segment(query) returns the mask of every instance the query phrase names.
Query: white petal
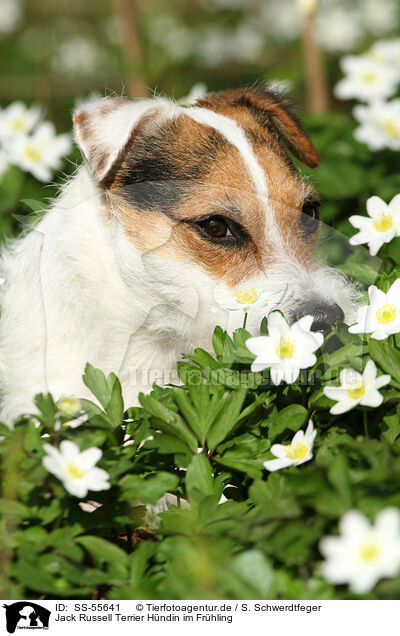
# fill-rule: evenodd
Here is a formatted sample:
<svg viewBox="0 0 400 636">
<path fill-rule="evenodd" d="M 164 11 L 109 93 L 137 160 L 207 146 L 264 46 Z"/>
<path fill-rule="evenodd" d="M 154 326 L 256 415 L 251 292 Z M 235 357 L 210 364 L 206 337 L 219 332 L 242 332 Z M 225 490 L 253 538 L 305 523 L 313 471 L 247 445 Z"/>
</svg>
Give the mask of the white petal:
<svg viewBox="0 0 400 636">
<path fill-rule="evenodd" d="M 374 384 L 375 384 L 375 389 L 379 389 L 386 385 L 390 383 L 392 377 L 388 374 L 384 374 L 378 377 L 377 377 Z"/>
<path fill-rule="evenodd" d="M 304 439 L 304 433 L 302 430 L 298 430 L 292 439 L 291 445 L 294 446 L 299 443 L 302 443 Z"/>
<path fill-rule="evenodd" d="M 387 301 L 394 304 L 400 304 L 400 278 L 397 278 L 399 279 L 395 280 L 388 291 L 387 296 Z"/>
<path fill-rule="evenodd" d="M 89 490 L 98 491 L 110 489 L 111 485 L 108 481 L 110 475 L 104 470 L 96 467 L 91 470 L 86 476 L 86 484 Z"/>
<path fill-rule="evenodd" d="M 366 204 L 367 212 L 372 218 L 381 213 L 386 211 L 388 206 L 380 197 L 376 196 L 372 196 L 367 200 Z"/>
<path fill-rule="evenodd" d="M 354 369 L 350 368 L 345 368 L 340 373 L 340 381 L 342 386 L 347 387 L 355 385 L 353 384 L 361 383 L 363 379 L 361 374 Z"/>
<path fill-rule="evenodd" d="M 98 462 L 102 455 L 102 451 L 99 448 L 93 447 L 82 452 L 77 459 L 77 463 L 79 467 L 83 470 L 89 470 Z"/>
<path fill-rule="evenodd" d="M 374 256 L 376 255 L 382 246 L 385 242 L 386 241 L 382 238 L 384 237 L 378 238 L 378 237 L 368 242 L 368 247 L 371 255 Z"/>
<path fill-rule="evenodd" d="M 366 392 L 362 397 L 359 403 L 364 406 L 377 407 L 381 405 L 383 401 L 383 396 L 377 391 L 373 389 L 368 392 L 369 393 Z"/>
<path fill-rule="evenodd" d="M 88 490 L 85 483 L 82 479 L 73 479 L 66 477 L 63 481 L 64 488 L 71 494 L 77 497 L 86 497 Z"/>
<path fill-rule="evenodd" d="M 348 398 L 347 400 L 343 400 L 337 403 L 331 407 L 330 412 L 331 414 L 338 415 L 348 411 L 355 407 L 359 402 L 355 400 Z"/>
<path fill-rule="evenodd" d="M 388 205 L 388 208 L 389 206 L 391 212 L 396 215 L 400 215 L 400 194 L 396 194 L 392 199 Z"/>
<path fill-rule="evenodd" d="M 271 380 L 274 385 L 277 386 L 280 384 L 284 376 L 284 374 L 282 368 L 276 365 L 272 366 L 271 365 L 270 374 Z"/>
<path fill-rule="evenodd" d="M 292 326 L 292 330 L 295 325 L 298 325 L 301 329 L 306 331 L 309 332 L 311 328 L 311 326 L 315 318 L 311 315 L 306 315 L 301 318 L 295 323 Z"/>
<path fill-rule="evenodd" d="M 369 359 L 362 374 L 363 381 L 365 385 L 374 380 L 375 380 L 377 373 L 377 369 L 375 364 L 373 360 Z"/>
<path fill-rule="evenodd" d="M 80 453 L 79 447 L 74 443 L 68 440 L 65 440 L 60 443 L 60 451 L 64 459 L 68 461 L 73 459 L 77 457 Z"/>
<path fill-rule="evenodd" d="M 400 513 L 398 509 L 393 507 L 389 507 L 380 511 L 376 517 L 374 526 L 377 532 L 385 535 L 386 536 L 392 536 L 398 542 L 400 542 Z"/>
<path fill-rule="evenodd" d="M 371 219 L 367 217 L 358 215 L 353 215 L 349 217 L 349 221 L 353 226 L 354 227 L 358 229 L 370 228 L 371 226 Z"/>
<path fill-rule="evenodd" d="M 57 460 L 49 456 L 45 456 L 42 461 L 43 464 L 47 471 L 51 473 L 57 477 L 62 480 L 65 475 L 65 471 L 61 463 Z"/>
<path fill-rule="evenodd" d="M 267 461 L 263 464 L 265 468 L 271 472 L 287 467 L 293 464 L 293 460 L 289 458 L 285 459 L 283 458 L 279 458 L 281 459 L 269 460 Z"/>
<path fill-rule="evenodd" d="M 352 538 L 365 536 L 366 534 L 370 533 L 371 529 L 371 525 L 369 521 L 365 515 L 358 510 L 350 510 L 344 514 L 340 520 L 339 525 L 340 531 L 343 536 Z"/>
<path fill-rule="evenodd" d="M 379 329 L 370 334 L 373 339 L 382 340 L 386 339 L 388 336 L 388 332 L 382 329 Z"/>
<path fill-rule="evenodd" d="M 348 389 L 342 386 L 336 387 L 338 386 L 324 386 L 323 391 L 324 395 L 330 399 L 336 401 L 340 401 L 348 399 Z"/>
<path fill-rule="evenodd" d="M 263 362 L 268 363 L 276 362 L 278 359 L 275 349 L 273 339 L 269 336 L 259 336 L 250 338 L 246 342 L 246 346 L 253 354 L 257 356 L 257 362 Z"/>
<path fill-rule="evenodd" d="M 375 285 L 371 285 L 368 289 L 368 293 L 371 305 L 381 305 L 385 303 L 386 301 L 386 295 L 382 290 L 378 289 Z"/>
<path fill-rule="evenodd" d="M 269 314 L 268 319 L 268 329 L 270 334 L 271 328 L 277 328 L 282 336 L 284 337 L 289 334 L 290 328 L 286 320 L 283 316 L 279 311 L 274 311 Z"/>
<path fill-rule="evenodd" d="M 275 444 L 271 446 L 270 451 L 275 457 L 279 458 L 288 457 L 287 450 L 288 450 L 288 446 L 280 444 Z"/>
</svg>

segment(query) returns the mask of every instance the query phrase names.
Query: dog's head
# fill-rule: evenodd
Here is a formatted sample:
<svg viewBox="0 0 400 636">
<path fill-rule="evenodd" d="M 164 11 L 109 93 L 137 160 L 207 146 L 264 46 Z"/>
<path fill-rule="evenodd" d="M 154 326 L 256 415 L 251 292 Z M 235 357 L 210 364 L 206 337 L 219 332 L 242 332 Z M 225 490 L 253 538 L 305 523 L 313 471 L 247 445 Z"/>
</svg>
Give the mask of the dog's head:
<svg viewBox="0 0 400 636">
<path fill-rule="evenodd" d="M 291 322 L 306 314 L 314 315 L 314 329 L 326 331 L 352 309 L 352 291 L 339 275 L 313 261 L 313 253 L 319 232 L 320 222 L 318 195 L 308 181 L 302 179 L 290 158 L 287 149 L 299 160 L 312 168 L 318 165 L 318 153 L 281 96 L 264 87 L 228 91 L 200 99 L 194 106 L 184 107 L 162 98 L 132 102 L 121 98 L 96 100 L 80 108 L 75 115 L 75 132 L 77 140 L 91 168 L 93 177 L 104 190 L 108 209 L 117 218 L 130 245 L 143 255 L 157 250 L 158 257 L 171 265 L 171 271 L 179 277 L 179 264 L 184 271 L 192 270 L 202 285 L 209 283 L 232 293 L 255 282 L 269 294 L 271 306 L 281 309 Z"/>
</svg>

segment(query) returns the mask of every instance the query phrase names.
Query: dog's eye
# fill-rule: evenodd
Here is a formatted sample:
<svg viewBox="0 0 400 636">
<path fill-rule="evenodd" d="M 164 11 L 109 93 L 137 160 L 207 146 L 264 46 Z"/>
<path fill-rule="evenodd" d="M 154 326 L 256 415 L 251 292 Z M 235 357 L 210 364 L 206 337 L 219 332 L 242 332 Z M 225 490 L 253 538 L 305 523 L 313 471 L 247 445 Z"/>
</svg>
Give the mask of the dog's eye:
<svg viewBox="0 0 400 636">
<path fill-rule="evenodd" d="M 304 234 L 309 236 L 315 233 L 319 226 L 320 218 L 320 211 L 319 213 L 320 203 L 317 201 L 309 201 L 304 203 L 302 210 L 300 221 L 301 227 Z"/>
<path fill-rule="evenodd" d="M 195 224 L 201 231 L 206 236 L 215 240 L 221 240 L 226 239 L 233 236 L 231 231 L 224 217 L 218 216 L 212 216 L 208 218 L 200 221 Z"/>
</svg>

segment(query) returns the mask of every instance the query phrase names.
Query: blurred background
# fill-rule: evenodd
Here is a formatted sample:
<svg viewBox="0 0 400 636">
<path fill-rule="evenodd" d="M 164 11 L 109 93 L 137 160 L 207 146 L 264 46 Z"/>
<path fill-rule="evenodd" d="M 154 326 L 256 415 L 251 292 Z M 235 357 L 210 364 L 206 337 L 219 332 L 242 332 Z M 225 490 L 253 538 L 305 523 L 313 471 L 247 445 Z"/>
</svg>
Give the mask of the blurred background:
<svg viewBox="0 0 400 636">
<path fill-rule="evenodd" d="M 347 220 L 349 214 L 358 212 L 372 193 L 388 198 L 400 191 L 400 166 L 397 152 L 383 148 L 377 152 L 353 137 L 356 124 L 351 114 L 355 102 L 336 98 L 334 88 L 343 76 L 341 61 L 347 55 L 358 55 L 370 49 L 377 40 L 390 41 L 399 34 L 400 0 L 169 0 L 9 0 L 0 0 L 0 102 L 4 120 L 10 120 L 9 107 L 20 101 L 24 106 L 23 116 L 33 115 L 26 131 L 31 135 L 38 120 L 29 109 L 40 107 L 40 119 L 55 125 L 37 136 L 52 141 L 58 139 L 58 149 L 44 172 L 31 168 L 40 151 L 31 146 L 24 150 L 24 160 L 10 145 L 10 134 L 2 136 L 0 112 L 0 240 L 21 230 L 21 221 L 32 209 L 39 210 L 47 198 L 56 194 L 55 184 L 74 170 L 79 154 L 62 134 L 71 131 L 71 112 L 75 103 L 91 94 L 125 94 L 131 97 L 151 96 L 155 92 L 179 99 L 256 82 L 279 82 L 294 100 L 322 157 L 321 165 L 313 177 L 322 194 L 324 219 L 342 232 L 351 233 Z"/>
</svg>

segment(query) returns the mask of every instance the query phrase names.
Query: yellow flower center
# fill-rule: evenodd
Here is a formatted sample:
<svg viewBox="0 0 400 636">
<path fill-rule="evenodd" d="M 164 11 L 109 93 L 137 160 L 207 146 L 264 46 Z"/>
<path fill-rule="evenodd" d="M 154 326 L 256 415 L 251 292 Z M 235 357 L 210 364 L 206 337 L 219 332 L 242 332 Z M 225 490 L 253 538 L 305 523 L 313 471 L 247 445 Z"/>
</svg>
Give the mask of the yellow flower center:
<svg viewBox="0 0 400 636">
<path fill-rule="evenodd" d="M 387 325 L 394 321 L 396 317 L 396 309 L 394 305 L 386 304 L 377 311 L 376 312 L 376 318 L 379 323 Z"/>
<path fill-rule="evenodd" d="M 25 125 L 25 120 L 21 117 L 16 117 L 11 121 L 10 126 L 11 130 L 14 132 L 20 132 L 24 130 L 26 126 Z"/>
<path fill-rule="evenodd" d="M 365 72 L 362 76 L 362 79 L 365 84 L 373 84 L 376 80 L 376 74 L 373 72 L 371 71 L 367 71 L 369 72 Z"/>
<path fill-rule="evenodd" d="M 377 541 L 373 540 L 366 540 L 361 546 L 359 552 L 359 556 L 360 560 L 366 563 L 370 563 L 377 560 L 381 552 L 381 548 Z"/>
<path fill-rule="evenodd" d="M 393 119 L 388 117 L 384 117 L 381 121 L 384 131 L 388 137 L 390 137 L 396 139 L 400 137 L 400 128 L 397 123 Z"/>
<path fill-rule="evenodd" d="M 35 162 L 39 162 L 42 156 L 42 152 L 38 149 L 31 145 L 27 145 L 24 150 L 25 157 L 30 161 Z"/>
<path fill-rule="evenodd" d="M 299 442 L 294 446 L 290 445 L 285 452 L 291 459 L 296 460 L 300 460 L 304 458 L 307 454 L 309 451 L 309 446 L 310 445 Z"/>
<path fill-rule="evenodd" d="M 245 305 L 252 304 L 258 299 L 259 293 L 256 288 L 249 289 L 245 288 L 240 290 L 236 293 L 234 295 L 239 303 Z"/>
<path fill-rule="evenodd" d="M 69 476 L 74 479 L 78 479 L 82 478 L 86 471 L 79 469 L 77 465 L 73 462 L 72 461 L 68 462 L 66 467 L 66 471 Z"/>
<path fill-rule="evenodd" d="M 362 381 L 361 380 L 354 384 L 352 388 L 347 389 L 347 392 L 350 398 L 357 400 L 361 398 L 364 395 L 365 391 L 365 387 Z"/>
<path fill-rule="evenodd" d="M 275 347 L 276 354 L 282 359 L 290 358 L 293 357 L 295 350 L 295 343 L 288 337 L 285 338 L 281 337 L 279 341 L 276 342 Z"/>
<path fill-rule="evenodd" d="M 390 230 L 393 226 L 393 215 L 388 212 L 382 212 L 373 219 L 373 224 L 375 228 L 378 232 L 384 232 Z"/>
<path fill-rule="evenodd" d="M 80 408 L 80 404 L 79 400 L 77 400 L 71 397 L 67 397 L 60 399 L 57 403 L 58 408 L 65 416 L 71 417 L 75 415 L 79 412 Z"/>
</svg>

